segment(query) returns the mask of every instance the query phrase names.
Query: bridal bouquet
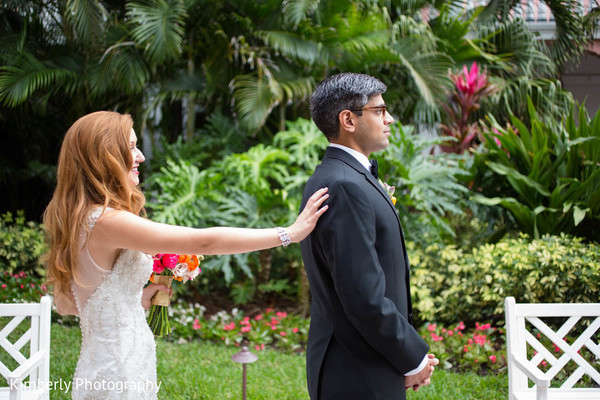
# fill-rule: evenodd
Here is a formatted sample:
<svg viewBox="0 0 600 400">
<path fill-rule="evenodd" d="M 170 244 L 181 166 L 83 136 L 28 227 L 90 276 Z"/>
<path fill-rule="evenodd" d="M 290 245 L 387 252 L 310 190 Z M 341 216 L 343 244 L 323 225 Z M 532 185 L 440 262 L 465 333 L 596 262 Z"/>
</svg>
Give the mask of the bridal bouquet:
<svg viewBox="0 0 600 400">
<path fill-rule="evenodd" d="M 154 258 L 153 273 L 150 278 L 151 283 L 162 284 L 170 288 L 173 280 L 186 282 L 193 279 L 200 274 L 201 270 L 199 267 L 200 261 L 204 259 L 203 256 L 191 255 L 163 254 L 156 254 Z M 170 325 L 168 319 L 168 310 L 167 308 L 170 303 L 170 297 L 167 292 L 157 291 L 153 297 L 147 321 L 153 333 L 158 336 L 168 335 L 171 331 Z"/>
</svg>

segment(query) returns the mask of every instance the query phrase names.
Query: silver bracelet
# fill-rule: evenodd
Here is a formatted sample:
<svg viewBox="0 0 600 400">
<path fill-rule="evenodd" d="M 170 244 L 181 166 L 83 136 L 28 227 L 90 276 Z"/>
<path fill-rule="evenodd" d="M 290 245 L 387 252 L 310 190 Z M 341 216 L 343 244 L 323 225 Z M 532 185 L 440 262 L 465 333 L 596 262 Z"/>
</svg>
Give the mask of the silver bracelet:
<svg viewBox="0 0 600 400">
<path fill-rule="evenodd" d="M 276 227 L 278 234 L 283 246 L 288 246 L 292 242 L 290 237 L 288 233 L 284 229 L 280 227 Z"/>
</svg>

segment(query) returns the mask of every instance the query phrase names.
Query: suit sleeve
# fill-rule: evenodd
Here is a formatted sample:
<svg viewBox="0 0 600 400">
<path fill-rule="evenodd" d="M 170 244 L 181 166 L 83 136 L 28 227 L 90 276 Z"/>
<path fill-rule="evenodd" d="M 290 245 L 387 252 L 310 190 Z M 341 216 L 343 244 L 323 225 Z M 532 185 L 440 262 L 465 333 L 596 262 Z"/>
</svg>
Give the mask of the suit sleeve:
<svg viewBox="0 0 600 400">
<path fill-rule="evenodd" d="M 367 342 L 402 374 L 414 369 L 421 363 L 428 350 L 428 346 L 391 300 L 385 297 L 385 276 L 377 255 L 375 246 L 376 232 L 375 210 L 360 187 L 349 181 L 340 181 L 330 188 L 330 208 L 321 218 L 317 230 L 317 234 L 327 261 L 337 294 L 348 319 Z"/>
</svg>

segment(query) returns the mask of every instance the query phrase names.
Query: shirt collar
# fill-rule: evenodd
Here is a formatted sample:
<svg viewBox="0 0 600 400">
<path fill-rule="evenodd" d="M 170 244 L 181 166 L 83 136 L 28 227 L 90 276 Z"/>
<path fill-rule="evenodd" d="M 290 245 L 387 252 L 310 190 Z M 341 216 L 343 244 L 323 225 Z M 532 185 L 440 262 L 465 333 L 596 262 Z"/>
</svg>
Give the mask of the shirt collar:
<svg viewBox="0 0 600 400">
<path fill-rule="evenodd" d="M 335 143 L 330 143 L 329 146 L 330 147 L 338 148 L 345 151 L 352 156 L 358 161 L 365 167 L 367 171 L 371 172 L 371 164 L 369 160 L 365 155 L 354 149 Z"/>
</svg>

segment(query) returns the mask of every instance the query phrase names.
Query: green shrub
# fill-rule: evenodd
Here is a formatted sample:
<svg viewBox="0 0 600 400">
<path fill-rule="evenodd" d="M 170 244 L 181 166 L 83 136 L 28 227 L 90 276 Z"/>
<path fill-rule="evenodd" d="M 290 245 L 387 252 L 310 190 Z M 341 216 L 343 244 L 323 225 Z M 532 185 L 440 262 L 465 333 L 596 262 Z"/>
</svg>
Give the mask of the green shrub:
<svg viewBox="0 0 600 400">
<path fill-rule="evenodd" d="M 43 229 L 41 225 L 32 221 L 26 222 L 23 211 L 18 211 L 16 216 L 9 212 L 0 216 L 0 270 L 13 274 L 21 271 L 41 277 L 45 275 L 44 265 L 40 257 L 46 252 L 47 248 Z"/>
<path fill-rule="evenodd" d="M 526 234 L 515 238 L 505 238 L 495 244 L 485 244 L 468 251 L 449 246 L 433 244 L 424 249 L 417 248 L 413 243 L 408 243 L 412 269 L 413 296 L 419 322 L 431 321 L 452 324 L 462 320 L 469 324 L 478 321 L 494 321 L 502 325 L 504 317 L 504 297 L 513 295 L 518 302 L 547 303 L 597 302 L 600 285 L 600 245 L 595 243 L 585 244 L 582 239 L 565 235 L 557 236 L 546 235 L 539 239 L 531 240 Z"/>
</svg>

